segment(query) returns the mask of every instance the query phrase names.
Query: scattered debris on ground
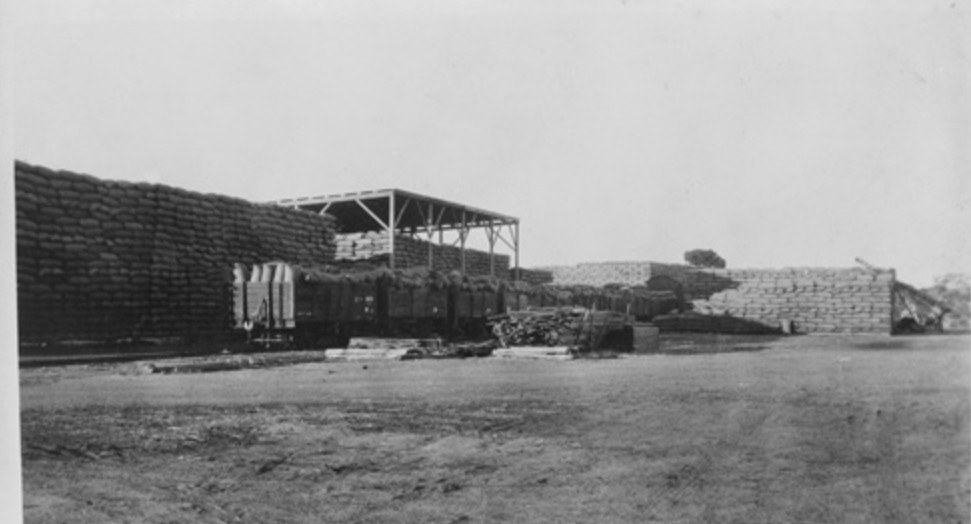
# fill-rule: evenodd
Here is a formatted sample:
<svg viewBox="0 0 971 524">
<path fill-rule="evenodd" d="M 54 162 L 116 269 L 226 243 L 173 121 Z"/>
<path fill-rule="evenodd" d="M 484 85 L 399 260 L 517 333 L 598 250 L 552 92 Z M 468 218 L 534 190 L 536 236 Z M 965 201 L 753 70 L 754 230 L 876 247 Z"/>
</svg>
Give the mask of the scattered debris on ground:
<svg viewBox="0 0 971 524">
<path fill-rule="evenodd" d="M 133 366 L 136 372 L 148 374 L 201 373 L 246 369 L 263 368 L 284 366 L 323 361 L 327 359 L 323 351 L 300 351 L 301 352 L 266 353 L 245 355 L 225 354 L 151 362 L 141 362 Z"/>
<path fill-rule="evenodd" d="M 493 356 L 501 358 L 549 359 L 552 360 L 566 360 L 573 359 L 576 353 L 566 346 L 517 346 L 497 349 L 493 352 Z"/>
</svg>

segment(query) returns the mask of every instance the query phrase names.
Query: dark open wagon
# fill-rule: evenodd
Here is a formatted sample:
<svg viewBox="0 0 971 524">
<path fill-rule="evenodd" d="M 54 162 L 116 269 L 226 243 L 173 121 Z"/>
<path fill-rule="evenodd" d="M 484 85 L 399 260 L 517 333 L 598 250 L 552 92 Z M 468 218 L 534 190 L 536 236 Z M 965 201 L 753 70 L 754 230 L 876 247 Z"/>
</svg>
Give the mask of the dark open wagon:
<svg viewBox="0 0 971 524">
<path fill-rule="evenodd" d="M 302 345 L 312 345 L 324 338 L 344 339 L 358 333 L 368 332 L 376 319 L 377 292 L 374 284 L 350 282 L 336 279 L 317 281 L 294 278 L 291 271 L 287 272 L 279 270 L 265 282 L 239 279 L 234 283 L 234 319 L 236 327 L 245 330 L 251 340 L 268 344 L 272 342 L 295 343 Z"/>
</svg>

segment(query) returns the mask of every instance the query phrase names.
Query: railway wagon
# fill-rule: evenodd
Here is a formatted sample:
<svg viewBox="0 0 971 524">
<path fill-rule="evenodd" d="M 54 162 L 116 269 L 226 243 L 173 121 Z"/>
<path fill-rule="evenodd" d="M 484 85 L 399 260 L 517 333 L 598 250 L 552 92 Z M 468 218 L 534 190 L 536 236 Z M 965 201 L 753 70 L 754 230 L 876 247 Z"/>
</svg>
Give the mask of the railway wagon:
<svg viewBox="0 0 971 524">
<path fill-rule="evenodd" d="M 375 289 L 378 296 L 378 325 L 374 333 L 384 336 L 415 336 L 424 337 L 447 334 L 451 313 L 450 309 L 451 291 L 448 286 L 423 286 L 397 287 L 390 280 L 386 279 L 375 283 Z"/>
<path fill-rule="evenodd" d="M 580 292 L 551 287 L 525 287 L 520 284 L 476 285 L 463 281 L 439 282 L 398 280 L 391 273 L 343 275 L 305 273 L 285 263 L 256 265 L 249 276 L 237 266 L 234 287 L 234 314 L 236 327 L 245 330 L 251 339 L 268 343 L 275 341 L 306 347 L 344 344 L 351 336 L 440 336 L 448 339 L 481 336 L 487 334 L 486 325 L 490 317 L 507 312 L 532 308 L 571 306 L 622 313 L 641 321 L 670 310 L 674 296 L 666 292 L 637 293 L 587 289 Z"/>
<path fill-rule="evenodd" d="M 263 282 L 234 282 L 234 309 L 235 327 L 246 331 L 251 339 L 268 344 L 281 341 L 308 347 L 323 341 L 335 343 L 351 336 L 373 332 L 378 321 L 377 310 L 378 296 L 376 287 L 371 284 L 339 281 L 327 282 L 297 282 L 293 281 Z"/>
<path fill-rule="evenodd" d="M 349 279 L 337 276 L 303 273 L 283 263 L 262 264 L 248 279 L 238 268 L 233 290 L 235 326 L 245 331 L 258 341 L 295 343 L 302 346 L 324 343 L 341 344 L 352 336 L 438 335 L 450 338 L 484 333 L 488 317 L 504 311 L 501 288 L 490 289 L 453 283 L 444 285 L 397 285 L 394 278 L 387 275 L 370 275 L 362 279 Z"/>
<path fill-rule="evenodd" d="M 499 313 L 510 311 L 521 311 L 529 309 L 531 306 L 529 296 L 527 293 L 509 289 L 504 289 L 503 298 L 503 302 L 505 309 Z"/>
</svg>

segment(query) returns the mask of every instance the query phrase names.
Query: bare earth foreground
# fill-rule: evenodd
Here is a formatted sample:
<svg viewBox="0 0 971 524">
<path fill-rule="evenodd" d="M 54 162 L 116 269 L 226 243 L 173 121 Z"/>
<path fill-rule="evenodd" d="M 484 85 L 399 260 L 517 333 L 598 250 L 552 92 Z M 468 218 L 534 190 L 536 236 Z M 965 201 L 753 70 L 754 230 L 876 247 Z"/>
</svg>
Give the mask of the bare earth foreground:
<svg viewBox="0 0 971 524">
<path fill-rule="evenodd" d="M 844 337 L 738 338 L 734 337 L 666 337 L 664 345 L 678 353 L 602 360 L 552 361 L 481 359 L 397 362 L 307 363 L 288 367 L 180 375 L 139 375 L 134 364 L 27 369 L 21 371 L 25 520 L 37 523 L 90 522 L 406 522 L 421 523 L 532 522 L 877 523 L 968 522 L 971 517 L 971 355 L 967 336 L 911 338 Z"/>
</svg>

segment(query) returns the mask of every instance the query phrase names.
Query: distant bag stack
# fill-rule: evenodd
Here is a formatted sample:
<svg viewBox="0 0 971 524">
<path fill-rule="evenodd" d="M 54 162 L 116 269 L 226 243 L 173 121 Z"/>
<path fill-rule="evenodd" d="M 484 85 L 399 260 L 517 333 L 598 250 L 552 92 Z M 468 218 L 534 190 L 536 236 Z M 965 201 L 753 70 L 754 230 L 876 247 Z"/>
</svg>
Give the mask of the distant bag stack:
<svg viewBox="0 0 971 524">
<path fill-rule="evenodd" d="M 890 333 L 892 325 L 892 291 L 896 277 L 892 271 L 875 273 L 859 268 L 717 269 L 697 268 L 680 275 L 692 309 L 692 314 L 656 319 L 663 331 L 756 332 L 789 330 L 801 333 Z"/>
</svg>

